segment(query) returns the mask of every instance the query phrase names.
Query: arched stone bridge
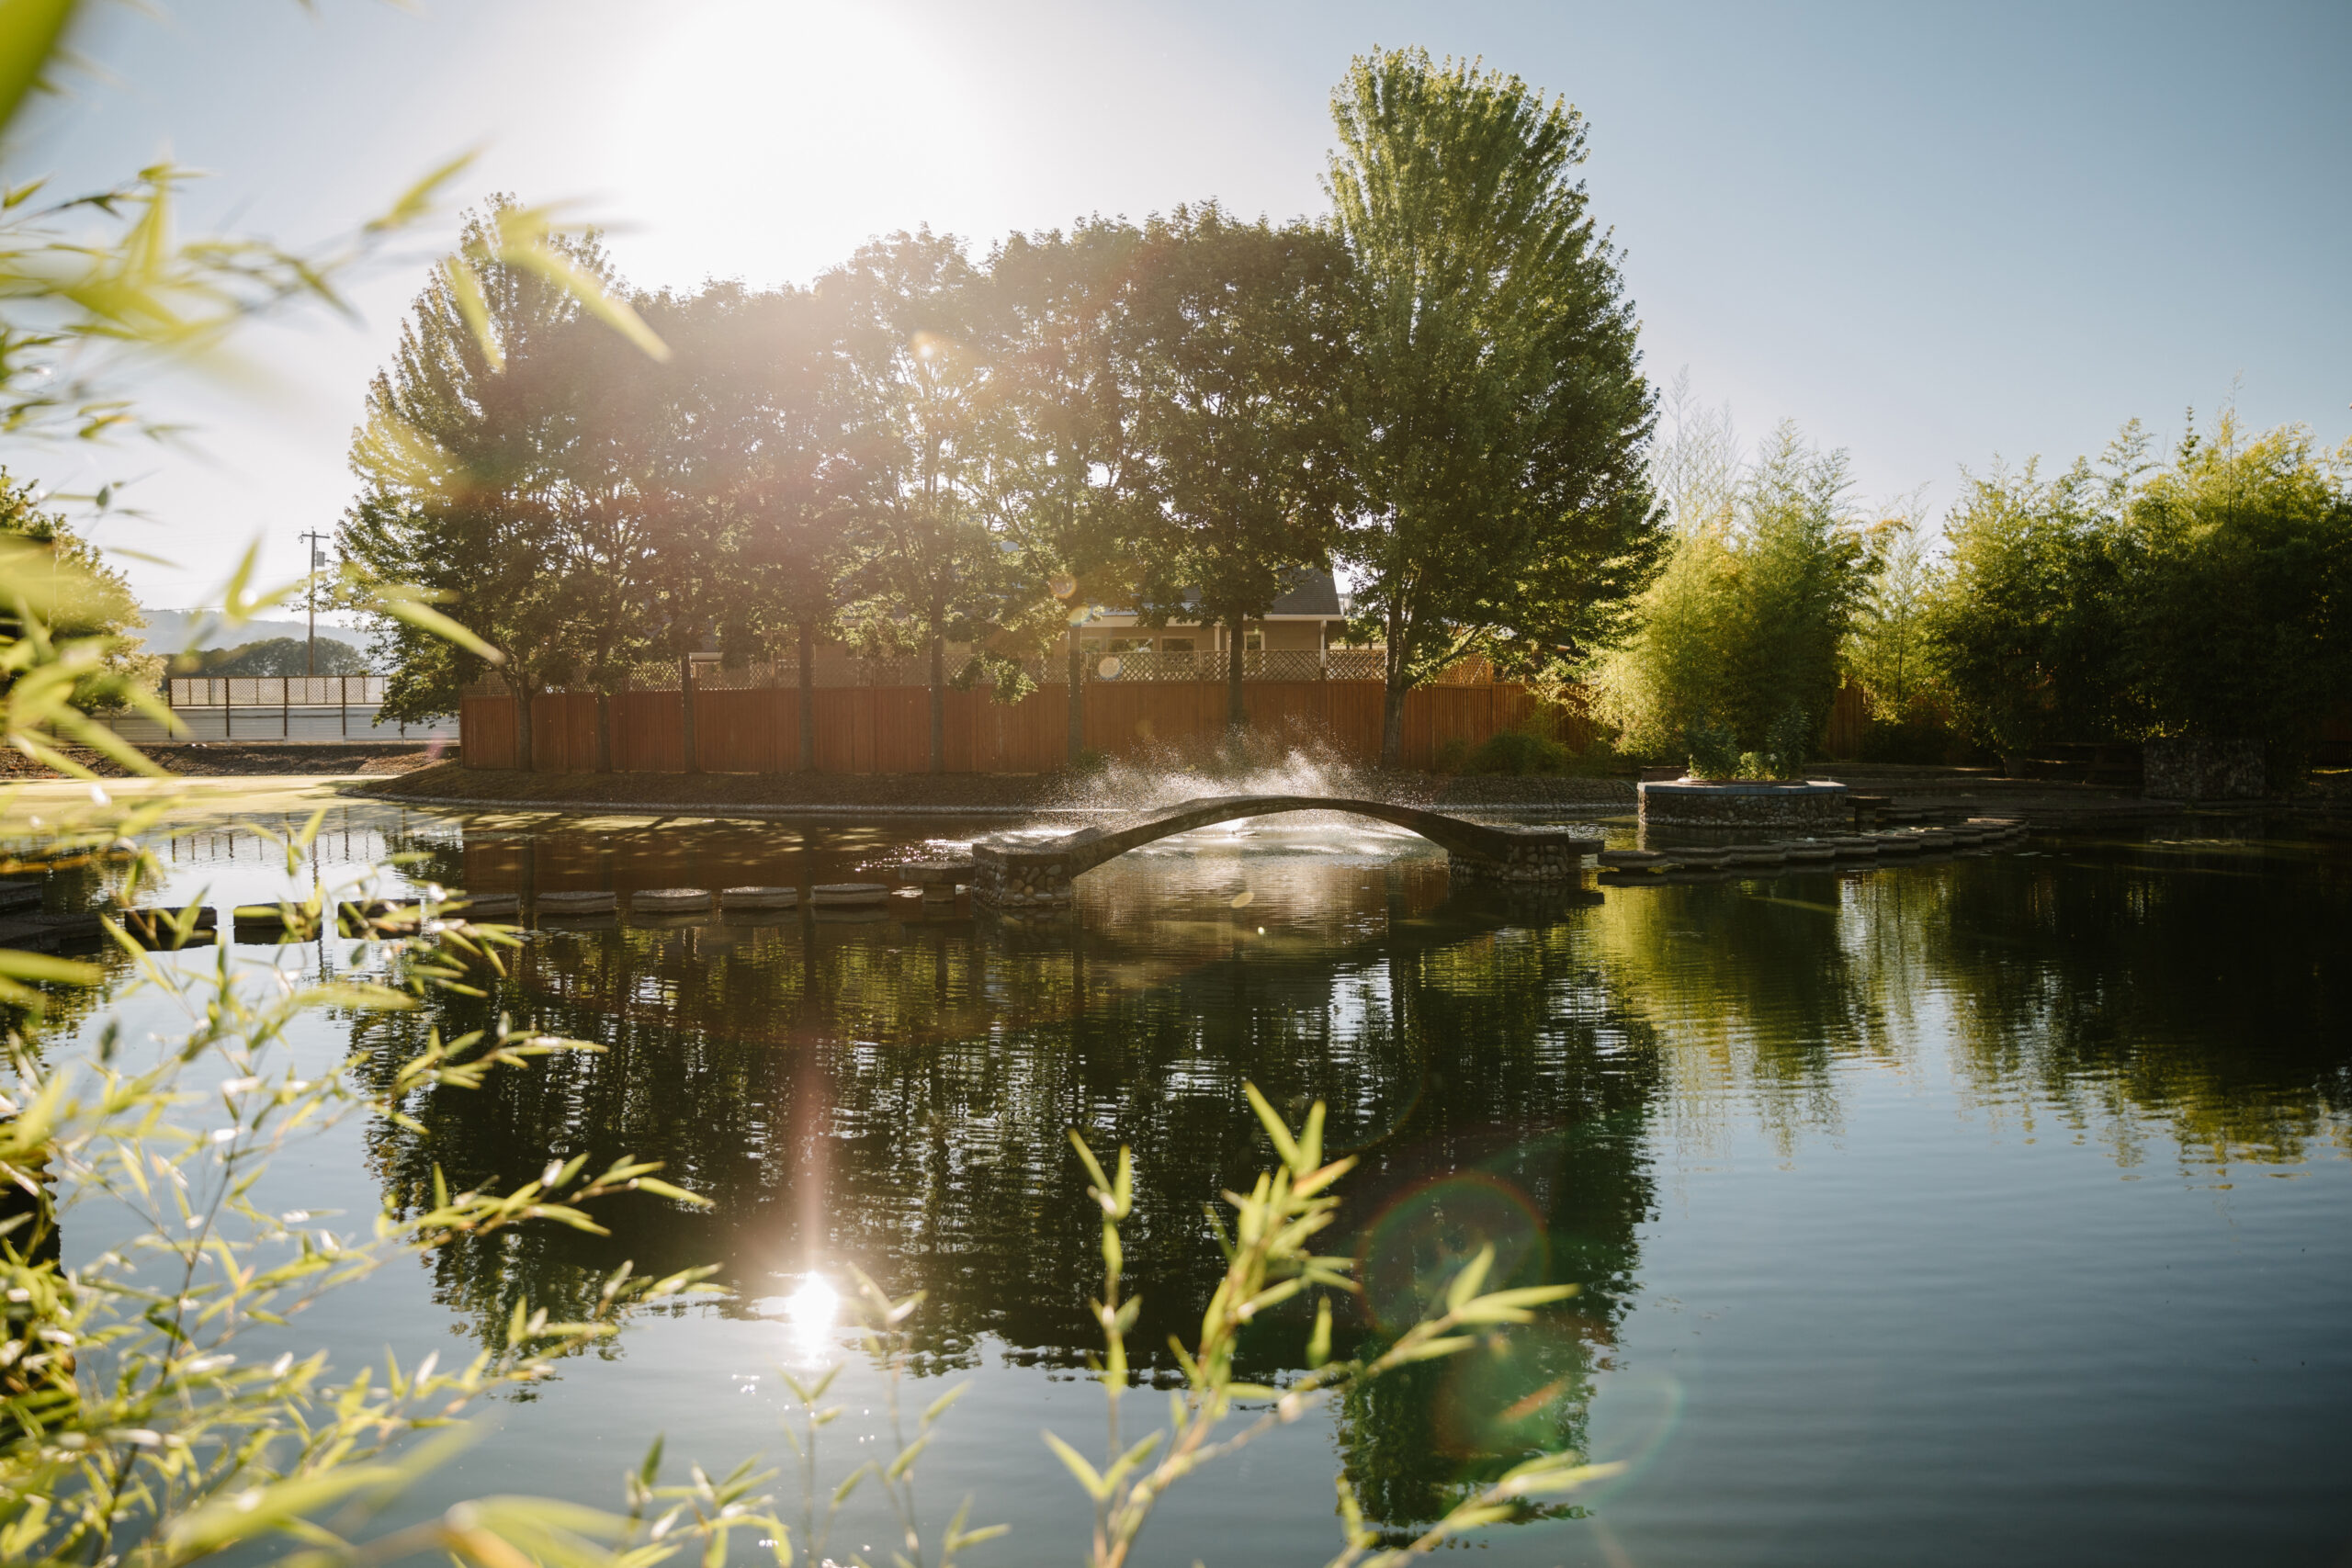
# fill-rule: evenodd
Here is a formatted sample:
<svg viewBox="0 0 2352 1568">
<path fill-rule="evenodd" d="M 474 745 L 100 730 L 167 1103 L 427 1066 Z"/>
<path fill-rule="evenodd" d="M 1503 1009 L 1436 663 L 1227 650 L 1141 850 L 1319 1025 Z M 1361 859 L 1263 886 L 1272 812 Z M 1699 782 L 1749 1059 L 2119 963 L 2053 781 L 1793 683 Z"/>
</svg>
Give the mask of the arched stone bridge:
<svg viewBox="0 0 2352 1568">
<path fill-rule="evenodd" d="M 1559 883 L 1578 881 L 1602 846 L 1601 832 L 1593 827 L 1497 825 L 1474 822 L 1424 808 L 1373 800 L 1301 795 L 1238 795 L 1194 799 L 1105 828 L 1089 828 L 1053 840 L 980 839 L 973 846 L 972 888 L 978 902 L 1012 909 L 1068 908 L 1072 902 L 1074 878 L 1128 851 L 1170 836 L 1226 821 L 1297 811 L 1334 811 L 1382 820 L 1408 829 L 1446 850 L 1453 874 L 1471 879 L 1521 883 Z"/>
</svg>

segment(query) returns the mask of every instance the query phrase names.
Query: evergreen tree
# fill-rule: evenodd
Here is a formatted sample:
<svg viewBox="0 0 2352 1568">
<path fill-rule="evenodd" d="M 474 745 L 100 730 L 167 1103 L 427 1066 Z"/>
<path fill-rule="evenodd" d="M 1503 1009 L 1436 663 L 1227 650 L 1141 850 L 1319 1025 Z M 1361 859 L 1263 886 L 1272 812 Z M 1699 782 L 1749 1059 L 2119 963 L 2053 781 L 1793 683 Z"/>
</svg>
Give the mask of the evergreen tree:
<svg viewBox="0 0 2352 1568">
<path fill-rule="evenodd" d="M 588 310 L 583 288 L 549 266 L 503 258 L 510 248 L 501 236 L 522 210 L 502 197 L 467 218 L 459 254 L 442 264 L 413 306 L 390 367 L 373 378 L 350 457 L 362 489 L 337 536 L 341 550 L 372 581 L 413 585 L 439 599 L 447 617 L 503 656 L 500 663 L 391 616 L 379 617 L 379 657 L 390 671 L 384 712 L 413 720 L 454 711 L 463 685 L 493 672 L 514 698 L 518 766 L 532 765 L 530 699 L 571 658 L 562 634 L 578 577 L 566 569 L 578 518 L 560 463 L 577 432 L 577 387 L 560 374 L 567 359 L 555 351 L 564 329 Z M 592 235 L 548 240 L 548 250 L 600 292 L 613 280 L 598 239 Z"/>
</svg>

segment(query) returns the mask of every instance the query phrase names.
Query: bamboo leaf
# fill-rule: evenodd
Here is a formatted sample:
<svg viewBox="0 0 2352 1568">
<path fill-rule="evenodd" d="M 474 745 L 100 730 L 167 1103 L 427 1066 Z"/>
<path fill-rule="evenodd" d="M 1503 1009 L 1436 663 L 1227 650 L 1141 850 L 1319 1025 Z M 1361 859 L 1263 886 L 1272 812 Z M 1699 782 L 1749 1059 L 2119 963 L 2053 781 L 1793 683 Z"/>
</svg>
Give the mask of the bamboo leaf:
<svg viewBox="0 0 2352 1568">
<path fill-rule="evenodd" d="M 0 130 L 11 126 L 24 100 L 40 80 L 77 6 L 74 0 L 9 0 L 0 13 Z"/>
<path fill-rule="evenodd" d="M 1112 1483 L 1104 1479 L 1089 1462 L 1066 1442 L 1048 1430 L 1043 1433 L 1045 1441 L 1096 1502 L 1108 1498 Z"/>
<path fill-rule="evenodd" d="M 1474 1258 L 1458 1272 L 1447 1290 L 1445 1300 L 1449 1311 L 1457 1310 L 1476 1294 L 1494 1261 L 1496 1250 L 1490 1242 L 1483 1247 Z"/>
<path fill-rule="evenodd" d="M 1245 1080 L 1243 1087 L 1248 1100 L 1286 1166 L 1303 1173 L 1300 1148 L 1283 1119 L 1254 1084 Z"/>
</svg>

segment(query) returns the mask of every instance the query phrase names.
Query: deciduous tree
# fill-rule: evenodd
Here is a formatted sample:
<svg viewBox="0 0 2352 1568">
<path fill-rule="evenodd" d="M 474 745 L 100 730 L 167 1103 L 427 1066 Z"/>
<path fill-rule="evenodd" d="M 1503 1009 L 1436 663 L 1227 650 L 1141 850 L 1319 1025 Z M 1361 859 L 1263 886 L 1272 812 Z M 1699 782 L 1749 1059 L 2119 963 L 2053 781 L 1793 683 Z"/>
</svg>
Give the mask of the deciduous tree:
<svg viewBox="0 0 2352 1568">
<path fill-rule="evenodd" d="M 989 412 L 994 481 L 989 492 L 1029 579 L 1050 589 L 1042 606 L 1055 613 L 1033 617 L 1040 653 L 1054 636 L 1067 636 L 1069 759 L 1077 764 L 1084 748 L 1084 656 L 1078 629 L 1090 604 L 1133 602 L 1136 537 L 1146 523 L 1139 487 L 1138 411 L 1134 334 L 1129 329 L 1142 234 L 1129 223 L 1095 219 L 1074 225 L 1070 231 L 1012 236 L 990 258 L 987 342 L 996 365 Z"/>
<path fill-rule="evenodd" d="M 1139 250 L 1134 321 L 1139 394 L 1137 442 L 1150 509 L 1139 597 L 1148 620 L 1185 619 L 1227 628 L 1227 724 L 1247 724 L 1242 684 L 1246 625 L 1267 613 L 1301 570 L 1324 567 L 1351 495 L 1341 401 L 1348 362 L 1347 254 L 1332 234 L 1308 224 L 1239 223 L 1210 203 L 1150 221 Z"/>
<path fill-rule="evenodd" d="M 974 339 L 978 281 L 958 241 L 925 230 L 871 243 L 819 281 L 820 297 L 841 311 L 852 382 L 852 454 L 864 478 L 856 493 L 857 580 L 866 595 L 868 643 L 911 639 L 929 655 L 930 772 L 944 772 L 945 645 L 951 640 L 977 642 L 987 634 L 1004 589 L 1005 563 L 983 502 L 987 455 L 981 412 L 989 367 Z"/>
<path fill-rule="evenodd" d="M 1409 49 L 1358 57 L 1331 103 L 1340 141 L 1327 175 L 1338 228 L 1353 255 L 1357 364 L 1351 378 L 1363 499 L 1340 537 L 1363 629 L 1386 645 L 1382 759 L 1398 761 L 1406 693 L 1469 653 L 1491 652 L 1532 673 L 1589 651 L 1610 626 L 1610 614 L 1646 580 L 1659 541 L 1642 455 L 1653 423 L 1652 395 L 1637 367 L 1636 323 L 1610 245 L 1596 231 L 1576 170 L 1586 158 L 1586 124 L 1578 111 L 1506 75 Z"/>
</svg>

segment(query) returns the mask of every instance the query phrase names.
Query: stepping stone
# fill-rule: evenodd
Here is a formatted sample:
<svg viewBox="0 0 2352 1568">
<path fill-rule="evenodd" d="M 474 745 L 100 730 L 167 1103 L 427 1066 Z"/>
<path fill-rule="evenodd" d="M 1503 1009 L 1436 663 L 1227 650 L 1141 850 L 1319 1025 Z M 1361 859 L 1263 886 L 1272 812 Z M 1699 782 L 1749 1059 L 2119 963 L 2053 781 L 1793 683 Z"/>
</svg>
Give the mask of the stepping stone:
<svg viewBox="0 0 2352 1568">
<path fill-rule="evenodd" d="M 1676 850 L 1671 852 L 1671 859 L 1676 868 L 1689 870 L 1710 870 L 1725 865 L 1731 851 L 1716 849 Z"/>
<path fill-rule="evenodd" d="M 942 860 L 907 863 L 888 868 L 905 880 L 925 887 L 971 883 L 975 874 L 971 859 Z"/>
<path fill-rule="evenodd" d="M 536 896 L 537 912 L 543 916 L 607 913 L 616 908 L 616 895 L 609 890 L 542 892 Z"/>
<path fill-rule="evenodd" d="M 1636 850 L 1603 850 L 1596 857 L 1600 869 L 1621 871 L 1655 869 L 1669 863 L 1669 857 L 1658 852 Z"/>
<path fill-rule="evenodd" d="M 798 889 L 794 886 L 749 886 L 724 889 L 719 896 L 722 906 L 729 909 L 790 909 L 798 907 Z"/>
<path fill-rule="evenodd" d="M 451 912 L 458 913 L 469 919 L 481 919 L 516 915 L 519 911 L 519 896 L 511 895 L 460 896 L 454 898 L 449 906 Z"/>
<path fill-rule="evenodd" d="M 813 889 L 813 904 L 821 908 L 878 907 L 886 903 L 890 890 L 887 885 L 876 883 L 847 883 L 818 886 Z"/>
<path fill-rule="evenodd" d="M 1787 857 L 1784 848 L 1778 845 L 1743 845 L 1731 847 L 1725 852 L 1726 864 L 1741 866 L 1764 866 L 1784 864 Z"/>
<path fill-rule="evenodd" d="M 143 939 L 153 935 L 167 934 L 172 931 L 187 907 L 150 907 L 119 911 L 120 922 L 128 931 Z M 217 930 L 217 911 L 209 906 L 196 906 L 189 925 L 191 932 Z"/>
<path fill-rule="evenodd" d="M 102 935 L 101 917 L 98 911 L 87 910 L 40 916 L 38 919 L 42 930 L 53 940 L 95 941 Z"/>
<path fill-rule="evenodd" d="M 814 919 L 820 923 L 872 923 L 887 921 L 889 917 L 888 911 L 878 900 L 871 904 L 853 906 L 821 906 L 813 910 Z"/>
<path fill-rule="evenodd" d="M 1891 833 L 1878 839 L 1878 852 L 1881 855 L 1893 854 L 1916 854 L 1926 846 L 1917 833 Z"/>
<path fill-rule="evenodd" d="M 310 941 L 318 931 L 318 919 L 297 904 L 288 908 L 273 905 L 237 906 L 232 911 L 232 939 L 240 942 Z"/>
<path fill-rule="evenodd" d="M 631 896 L 631 910 L 643 913 L 684 913 L 707 910 L 712 908 L 714 900 L 710 891 L 697 888 L 666 888 L 638 891 Z"/>
<path fill-rule="evenodd" d="M 1870 858 L 1879 853 L 1880 840 L 1873 837 L 1860 835 L 1838 836 L 1828 840 L 1839 857 Z"/>
<path fill-rule="evenodd" d="M 1838 852 L 1833 842 L 1823 840 L 1792 843 L 1782 846 L 1787 859 L 1792 862 L 1825 862 L 1834 859 Z"/>
</svg>

